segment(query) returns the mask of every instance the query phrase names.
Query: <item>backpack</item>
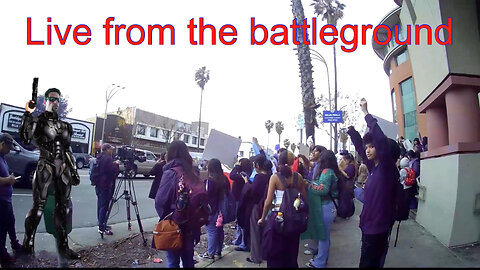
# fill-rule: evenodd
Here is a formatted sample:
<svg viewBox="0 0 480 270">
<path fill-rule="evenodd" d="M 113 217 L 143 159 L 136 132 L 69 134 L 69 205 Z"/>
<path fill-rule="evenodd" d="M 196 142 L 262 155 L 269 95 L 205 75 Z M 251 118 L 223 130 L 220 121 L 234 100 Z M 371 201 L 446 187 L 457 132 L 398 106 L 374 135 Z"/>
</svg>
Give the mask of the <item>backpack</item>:
<svg viewBox="0 0 480 270">
<path fill-rule="evenodd" d="M 411 168 L 404 168 L 407 172 L 407 177 L 405 179 L 405 186 L 414 186 L 416 182 L 415 173 L 415 171 Z"/>
<path fill-rule="evenodd" d="M 353 200 L 354 196 L 354 180 L 349 180 L 341 176 L 337 181 L 338 191 L 338 205 L 337 203 L 331 194 L 331 188 L 329 194 L 337 210 L 337 216 L 344 218 L 348 218 L 352 216 L 355 212 L 355 205 Z"/>
<path fill-rule="evenodd" d="M 225 192 L 221 201 L 220 200 L 219 209 L 223 217 L 223 224 L 226 224 L 235 221 L 236 217 L 236 201 L 234 196 L 232 192 Z"/>
<path fill-rule="evenodd" d="M 397 241 L 398 240 L 399 228 L 401 221 L 407 220 L 409 216 L 410 209 L 409 208 L 409 198 L 407 189 L 406 188 L 405 190 L 403 185 L 400 181 L 396 181 L 395 185 L 394 204 L 394 221 L 398 221 L 395 242 L 394 247 L 396 247 Z"/>
<path fill-rule="evenodd" d="M 172 220 L 183 228 L 187 228 L 193 230 L 199 229 L 201 226 L 206 225 L 208 221 L 208 217 L 211 213 L 211 209 L 208 203 L 208 197 L 204 182 L 197 178 L 196 184 L 193 179 L 189 179 L 188 175 L 183 173 L 183 170 L 178 167 L 172 169 L 180 176 L 180 177 L 176 183 L 175 190 L 175 205 L 172 217 Z"/>
<path fill-rule="evenodd" d="M 285 235 L 298 234 L 305 232 L 307 230 L 308 218 L 308 206 L 299 190 L 297 186 L 298 184 L 298 173 L 293 172 L 293 180 L 291 185 L 287 185 L 285 177 L 282 175 L 277 173 L 277 174 L 283 185 L 285 189 L 279 211 L 283 213 L 283 224 L 281 233 Z"/>
<path fill-rule="evenodd" d="M 91 184 L 92 186 L 96 186 L 101 175 L 99 168 L 100 163 L 98 159 L 97 159 L 93 165 L 93 167 L 90 173 L 90 178 Z"/>
</svg>

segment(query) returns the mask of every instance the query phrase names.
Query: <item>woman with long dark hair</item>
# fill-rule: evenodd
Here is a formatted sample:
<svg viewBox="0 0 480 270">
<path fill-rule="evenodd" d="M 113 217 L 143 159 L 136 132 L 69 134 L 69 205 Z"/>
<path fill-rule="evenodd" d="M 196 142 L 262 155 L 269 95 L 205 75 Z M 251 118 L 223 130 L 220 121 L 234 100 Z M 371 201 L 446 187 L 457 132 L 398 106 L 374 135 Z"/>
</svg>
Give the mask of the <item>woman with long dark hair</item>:
<svg viewBox="0 0 480 270">
<path fill-rule="evenodd" d="M 292 171 L 292 167 L 295 157 L 293 153 L 289 151 L 284 151 L 279 155 L 278 166 L 278 173 L 271 176 L 261 218 L 257 221 L 258 225 L 263 226 L 268 213 L 268 219 L 275 219 L 283 199 L 283 195 L 285 188 L 280 177 L 284 177 L 287 185 L 291 186 L 296 178 L 296 185 L 304 199 L 306 196 L 305 184 L 301 175 Z M 283 235 L 275 233 L 274 237 L 278 239 L 282 238 L 283 245 L 271 247 L 268 247 L 268 250 L 264 250 L 264 257 L 267 261 L 267 268 L 298 268 L 298 264 L 297 262 L 300 238 L 300 234 Z M 272 211 L 269 215 L 270 209 Z"/>
<path fill-rule="evenodd" d="M 210 260 L 214 260 L 216 254 L 219 258 L 222 256 L 221 252 L 223 247 L 224 235 L 223 223 L 221 224 L 217 222 L 220 210 L 220 204 L 223 200 L 226 194 L 230 193 L 230 187 L 228 179 L 224 174 L 219 160 L 214 158 L 208 161 L 207 169 L 208 171 L 208 177 L 205 181 L 206 188 L 208 193 L 208 202 L 211 208 L 212 212 L 208 219 L 208 224 L 206 225 L 207 237 L 208 237 L 207 250 L 201 257 Z"/>
<path fill-rule="evenodd" d="M 168 148 L 166 156 L 167 163 L 162 170 L 164 171 L 155 199 L 155 207 L 158 215 L 161 219 L 173 212 L 176 199 L 176 185 L 182 174 L 192 182 L 191 184 L 196 185 L 202 180 L 194 173 L 192 163 L 192 158 L 189 153 L 187 147 L 183 141 L 173 141 Z M 184 268 L 194 268 L 194 263 L 193 259 L 194 251 L 194 241 L 199 241 L 200 233 L 200 228 L 194 230 L 181 228 L 182 230 L 182 248 L 177 251 L 166 251 L 167 263 L 169 268 L 179 268 L 180 260 L 181 259 Z"/>
<path fill-rule="evenodd" d="M 310 239 L 318 241 L 318 253 L 307 263 L 307 267 L 320 268 L 325 268 L 328 259 L 330 244 L 330 234 L 331 226 L 336 215 L 336 209 L 331 197 L 337 197 L 338 193 L 337 180 L 343 176 L 338 167 L 335 155 L 331 150 L 326 150 L 321 152 L 320 156 L 318 169 L 314 173 L 314 180 L 307 185 L 308 191 L 308 195 L 309 215 L 307 231 L 301 235 L 302 239 Z"/>
</svg>

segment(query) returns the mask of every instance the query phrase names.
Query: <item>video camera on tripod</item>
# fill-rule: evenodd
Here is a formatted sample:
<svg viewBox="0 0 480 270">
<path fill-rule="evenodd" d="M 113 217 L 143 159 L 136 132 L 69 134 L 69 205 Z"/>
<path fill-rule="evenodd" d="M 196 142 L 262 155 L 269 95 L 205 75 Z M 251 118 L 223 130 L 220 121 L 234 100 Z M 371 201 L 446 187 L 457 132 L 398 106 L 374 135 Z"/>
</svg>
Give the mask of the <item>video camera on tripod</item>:
<svg viewBox="0 0 480 270">
<path fill-rule="evenodd" d="M 146 160 L 146 156 L 141 156 L 137 155 L 136 150 L 133 146 L 124 145 L 124 146 L 119 147 L 117 150 L 117 155 L 114 159 L 120 160 L 124 165 L 124 169 L 123 173 L 125 177 L 129 179 L 133 178 L 135 174 L 135 169 L 134 171 L 135 165 L 135 161 L 141 162 L 145 162 Z"/>
</svg>

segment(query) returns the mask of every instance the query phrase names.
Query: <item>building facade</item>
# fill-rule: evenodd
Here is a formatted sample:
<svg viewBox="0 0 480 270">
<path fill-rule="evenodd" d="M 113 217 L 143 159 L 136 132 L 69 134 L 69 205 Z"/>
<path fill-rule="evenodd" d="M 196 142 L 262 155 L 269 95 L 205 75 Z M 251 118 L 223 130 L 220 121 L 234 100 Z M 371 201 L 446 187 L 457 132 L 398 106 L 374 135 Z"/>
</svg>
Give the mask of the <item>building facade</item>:
<svg viewBox="0 0 480 270">
<path fill-rule="evenodd" d="M 124 119 L 126 123 L 132 125 L 132 139 L 131 143 L 134 147 L 151 151 L 156 154 L 159 154 L 166 151 L 169 143 L 175 140 L 181 140 L 185 142 L 190 151 L 197 151 L 197 144 L 200 139 L 200 153 L 204 150 L 208 136 L 209 124 L 205 122 L 201 122 L 200 136 L 198 136 L 198 121 L 190 124 L 156 114 L 133 107 L 127 107 L 126 109 L 117 111 L 118 115 Z"/>
<path fill-rule="evenodd" d="M 480 1 L 476 0 L 396 0 L 399 7 L 399 17 L 402 28 L 419 25 L 425 28 L 407 47 L 412 73 L 417 112 L 425 115 L 428 138 L 428 151 L 421 154 L 421 171 L 419 187 L 419 201 L 416 221 L 429 231 L 447 247 L 452 247 L 480 242 L 480 108 L 479 104 L 480 80 Z"/>
<path fill-rule="evenodd" d="M 388 44 L 382 45 L 372 42 L 374 51 L 383 61 L 383 68 L 388 76 L 390 85 L 389 89 L 392 105 L 393 122 L 397 124 L 399 128 L 398 133 L 401 136 L 412 141 L 416 138 L 428 136 L 426 125 L 426 116 L 421 114 L 418 110 L 416 94 L 414 84 L 414 78 L 407 46 L 406 44 L 401 45 L 396 43 L 393 37 Z M 383 18 L 379 24 L 387 25 L 393 31 L 397 25 L 401 42 L 405 40 L 405 34 L 401 25 L 400 18 L 401 7 L 399 6 L 393 10 Z M 386 40 L 388 35 L 385 29 L 381 29 L 377 35 L 378 39 L 382 41 Z"/>
</svg>

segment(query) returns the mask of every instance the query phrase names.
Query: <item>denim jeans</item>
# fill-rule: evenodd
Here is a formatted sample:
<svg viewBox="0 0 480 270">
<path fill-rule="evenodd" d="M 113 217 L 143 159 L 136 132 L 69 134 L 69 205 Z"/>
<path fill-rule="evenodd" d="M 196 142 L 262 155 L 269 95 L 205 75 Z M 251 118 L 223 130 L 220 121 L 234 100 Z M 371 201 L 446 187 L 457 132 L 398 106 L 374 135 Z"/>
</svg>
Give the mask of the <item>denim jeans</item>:
<svg viewBox="0 0 480 270">
<path fill-rule="evenodd" d="M 324 226 L 325 230 L 325 234 L 326 240 L 318 240 L 318 254 L 314 257 L 313 261 L 313 265 L 317 268 L 325 268 L 328 260 L 330 244 L 330 233 L 332 224 L 336 216 L 336 209 L 334 204 L 331 200 L 329 203 L 322 205 L 323 219 Z"/>
<path fill-rule="evenodd" d="M 97 215 L 99 230 L 103 231 L 106 229 L 107 217 L 106 217 L 109 205 L 110 200 L 112 196 L 111 191 L 109 188 L 103 188 L 95 187 L 97 198 Z"/>
<path fill-rule="evenodd" d="M 194 240 L 192 234 L 182 234 L 182 249 L 175 251 L 166 251 L 167 264 L 168 268 L 180 268 L 180 258 L 182 261 L 183 268 L 194 268 L 194 263 L 193 259 L 194 253 Z"/>
<path fill-rule="evenodd" d="M 216 214 L 209 217 L 209 222 L 206 226 L 207 238 L 208 238 L 207 247 L 207 252 L 211 257 L 211 255 L 220 254 L 222 250 L 223 246 L 224 238 L 224 231 L 223 226 L 219 227 L 216 227 L 216 220 L 218 215 Z"/>
</svg>

